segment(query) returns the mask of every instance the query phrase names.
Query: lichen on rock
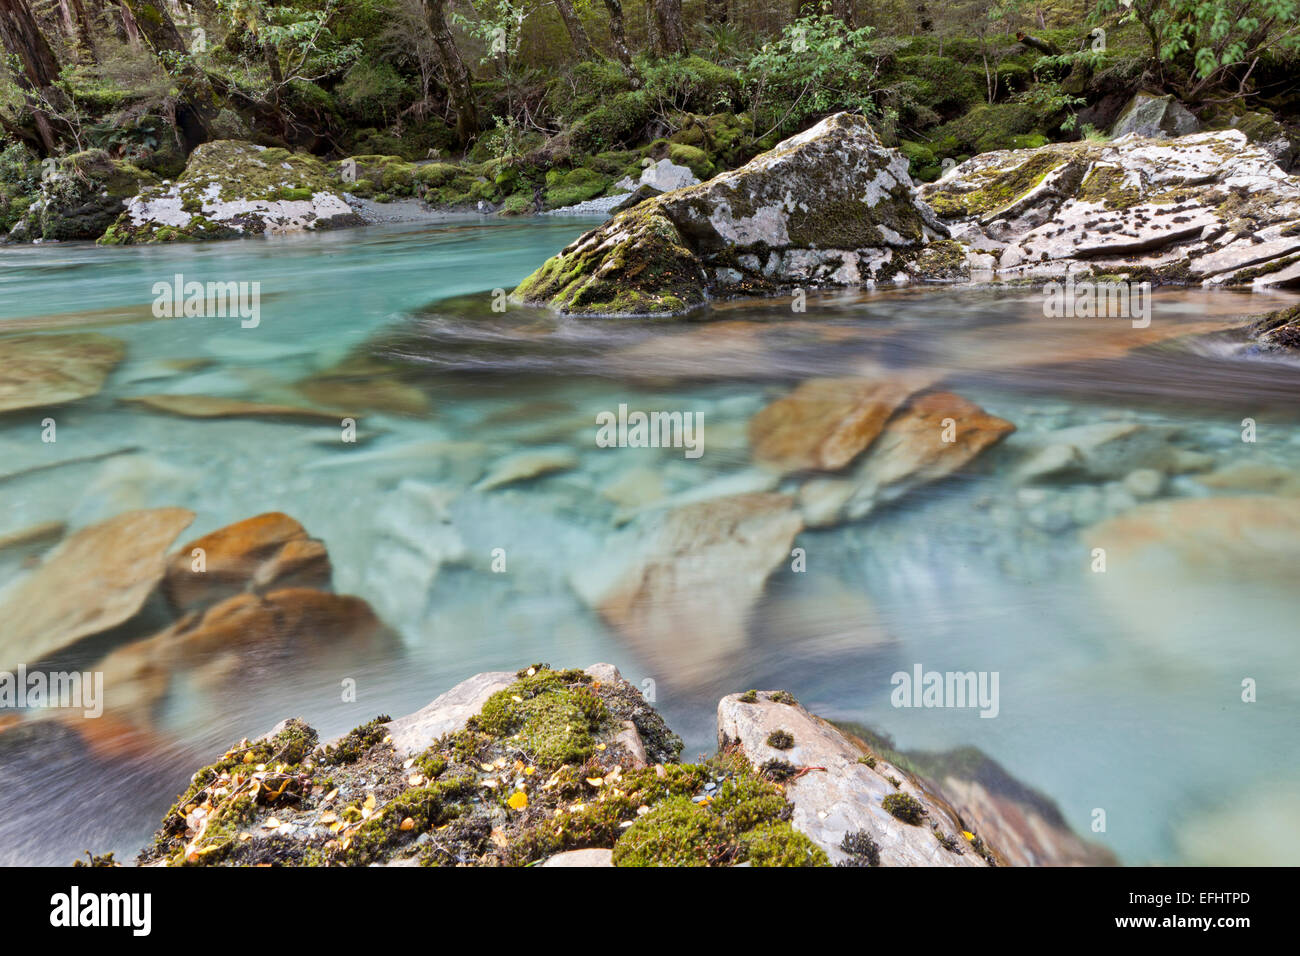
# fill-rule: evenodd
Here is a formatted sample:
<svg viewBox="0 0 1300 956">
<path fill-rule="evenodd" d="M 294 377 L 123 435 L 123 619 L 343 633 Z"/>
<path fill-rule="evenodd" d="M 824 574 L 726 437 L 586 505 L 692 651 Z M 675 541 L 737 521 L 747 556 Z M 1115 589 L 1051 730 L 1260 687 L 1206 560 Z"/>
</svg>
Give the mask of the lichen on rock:
<svg viewBox="0 0 1300 956">
<path fill-rule="evenodd" d="M 125 210 L 100 238 L 101 243 L 116 244 L 232 238 L 242 236 L 286 233 L 358 225 L 362 221 L 341 195 L 341 183 L 325 163 L 312 156 L 230 139 L 205 143 L 194 150 L 180 179 L 148 188 L 127 202 Z"/>
<path fill-rule="evenodd" d="M 765 293 L 798 286 L 858 286 L 898 276 L 904 261 L 927 242 L 947 235 L 944 227 L 916 194 L 904 156 L 883 146 L 863 116 L 839 112 L 741 166 L 698 185 L 672 190 L 626 209 L 549 260 L 514 291 L 514 300 L 567 313 L 598 315 L 683 314 L 703 303 L 708 296 Z"/>
</svg>

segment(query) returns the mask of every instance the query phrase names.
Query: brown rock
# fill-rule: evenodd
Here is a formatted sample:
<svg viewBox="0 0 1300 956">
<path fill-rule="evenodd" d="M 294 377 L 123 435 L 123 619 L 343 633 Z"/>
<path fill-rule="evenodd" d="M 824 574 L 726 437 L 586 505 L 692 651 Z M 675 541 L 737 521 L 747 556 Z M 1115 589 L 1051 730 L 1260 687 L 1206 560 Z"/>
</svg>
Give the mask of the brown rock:
<svg viewBox="0 0 1300 956">
<path fill-rule="evenodd" d="M 168 600 L 179 613 L 205 607 L 245 591 L 261 593 L 287 587 L 330 588 L 331 567 L 324 543 L 310 537 L 297 521 L 283 513 L 271 512 L 238 522 L 190 542 L 169 560 L 164 587 Z M 205 570 L 201 572 L 194 569 L 195 549 L 203 549 Z"/>
<path fill-rule="evenodd" d="M 125 345 L 122 341 L 96 333 L 53 335 L 30 334 L 0 338 L 0 413 L 17 409 L 57 405 L 99 393 L 107 376 L 125 356 Z"/>
<path fill-rule="evenodd" d="M 19 663 L 36 661 L 84 637 L 111 629 L 135 616 L 163 577 L 166 566 L 166 552 L 178 534 L 194 519 L 193 513 L 180 507 L 130 512 L 80 530 L 60 544 L 37 571 L 8 592 L 0 613 L 4 626 L 0 644 L 0 670 L 10 670 Z"/>
<path fill-rule="evenodd" d="M 285 404 L 263 403 L 219 396 L 176 394 L 153 394 L 122 398 L 121 401 L 142 406 L 151 410 L 194 418 L 255 417 L 302 418 L 339 422 L 343 417 L 360 417 L 350 412 Z"/>
<path fill-rule="evenodd" d="M 813 479 L 800 489 L 800 505 L 810 526 L 828 525 L 840 520 L 861 518 L 880 502 L 896 499 L 917 486 L 944 478 L 965 466 L 987 448 L 1016 429 L 1013 424 L 984 412 L 982 408 L 953 393 L 937 392 L 920 395 L 887 426 L 850 475 L 843 479 Z"/>
<path fill-rule="evenodd" d="M 113 651 L 94 668 L 104 673 L 105 686 L 111 689 L 109 717 L 139 726 L 151 725 L 154 712 L 175 684 L 183 679 L 187 691 L 207 687 L 241 685 L 256 673 L 247 656 L 254 653 L 259 667 L 264 667 L 269 655 L 282 654 L 294 657 L 345 649 L 350 659 L 387 640 L 389 634 L 364 599 L 305 588 L 287 588 L 264 595 L 238 594 L 200 613 L 192 612 L 164 631 Z"/>
<path fill-rule="evenodd" d="M 754 457 L 760 463 L 784 471 L 808 470 L 838 470 L 846 465 L 875 440 L 894 411 L 913 392 L 913 387 L 900 379 L 821 378 L 805 381 L 791 393 L 760 410 L 750 422 L 749 435 Z"/>
<path fill-rule="evenodd" d="M 297 382 L 296 389 L 311 401 L 325 407 L 345 407 L 363 410 L 414 416 L 427 415 L 431 409 L 429 397 L 420 389 L 397 378 L 399 370 L 394 364 L 367 357 L 349 359 L 330 369 Z"/>
</svg>

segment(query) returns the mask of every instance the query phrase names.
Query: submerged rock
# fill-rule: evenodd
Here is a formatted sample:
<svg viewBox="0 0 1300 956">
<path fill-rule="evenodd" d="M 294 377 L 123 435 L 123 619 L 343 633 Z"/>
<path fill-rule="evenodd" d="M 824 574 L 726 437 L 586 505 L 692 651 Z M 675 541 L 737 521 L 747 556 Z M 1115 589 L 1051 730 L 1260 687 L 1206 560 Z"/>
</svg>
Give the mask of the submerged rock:
<svg viewBox="0 0 1300 956">
<path fill-rule="evenodd" d="M 185 170 L 177 181 L 147 188 L 126 203 L 126 208 L 99 241 L 117 244 L 187 240 L 221 239 L 264 234 L 280 234 L 363 224 L 342 196 L 339 182 L 326 164 L 312 156 L 235 140 L 220 140 L 202 144 L 193 151 Z"/>
<path fill-rule="evenodd" d="M 186 544 L 169 560 L 163 588 L 173 608 L 182 614 L 245 592 L 258 593 L 289 587 L 328 588 L 331 580 L 331 566 L 324 543 L 310 537 L 300 523 L 283 513 L 274 512 L 253 517 L 222 528 Z"/>
<path fill-rule="evenodd" d="M 747 293 L 810 285 L 853 286 L 895 276 L 910 252 L 947 233 L 911 185 L 906 158 L 882 145 L 864 117 L 841 112 L 788 139 L 738 169 L 640 203 L 579 239 L 547 262 L 515 290 L 514 299 L 568 313 L 622 315 L 683 313 L 704 302 L 709 294 Z"/>
<path fill-rule="evenodd" d="M 810 479 L 799 491 L 799 505 L 809 526 L 815 527 L 862 518 L 879 504 L 897 499 L 921 485 L 937 481 L 956 472 L 1015 429 L 1013 424 L 988 413 L 960 396 L 945 392 L 929 392 L 916 398 L 889 423 L 851 471 L 844 477 Z"/>
<path fill-rule="evenodd" d="M 714 665 L 745 647 L 749 615 L 772 571 L 789 556 L 793 540 L 804 525 L 788 495 L 753 493 L 708 499 L 645 518 L 612 538 L 602 559 L 587 563 L 570 576 L 574 590 L 647 661 L 673 659 L 674 670 L 692 680 L 706 680 Z"/>
<path fill-rule="evenodd" d="M 116 628 L 137 614 L 163 578 L 166 570 L 166 552 L 179 533 L 193 521 L 194 513 L 177 507 L 127 513 L 78 531 L 62 542 L 37 570 L 5 592 L 0 614 L 4 626 L 0 643 L 0 671 L 12 670 L 17 664 L 35 662 L 83 638 Z"/>
<path fill-rule="evenodd" d="M 25 408 L 37 408 L 61 404 L 98 394 L 109 373 L 125 358 L 125 344 L 120 340 L 96 333 L 55 334 L 26 334 L 0 338 L 0 413 Z"/>
<path fill-rule="evenodd" d="M 1270 154 L 1251 144 L 1240 130 L 1225 130 L 1165 139 L 1147 139 L 1132 134 L 1110 142 L 1057 143 L 1030 150 L 1006 150 L 977 155 L 920 191 L 983 267 L 989 251 L 997 259 L 992 271 L 1001 276 L 1060 277 L 1070 273 L 1175 282 L 1199 281 L 1206 285 L 1266 286 L 1295 284 L 1300 276 L 1300 182 L 1281 171 Z"/>
<path fill-rule="evenodd" d="M 892 414 L 915 390 L 915 384 L 900 376 L 886 378 L 821 378 L 804 381 L 790 394 L 768 405 L 753 417 L 749 424 L 749 437 L 755 461 L 781 471 L 814 470 L 838 470 L 846 465 L 875 440 Z"/>
<path fill-rule="evenodd" d="M 116 649 L 94 666 L 104 674 L 105 687 L 111 688 L 106 715 L 114 722 L 124 721 L 139 727 L 151 727 L 158 708 L 172 695 L 190 695 L 204 690 L 241 688 L 246 693 L 269 668 L 285 668 L 294 660 L 310 656 L 316 666 L 325 666 L 333 654 L 341 668 L 361 655 L 382 649 L 392 637 L 363 599 L 309 588 L 292 587 L 261 594 L 240 593 L 199 612 L 191 612 L 162 632 Z"/>
<path fill-rule="evenodd" d="M 157 411 L 192 418 L 262 417 L 273 418 L 299 418 L 340 422 L 345 417 L 359 417 L 348 412 L 296 405 L 266 403 L 231 397 L 191 394 L 175 394 L 164 393 L 123 397 L 120 401 Z"/>
</svg>

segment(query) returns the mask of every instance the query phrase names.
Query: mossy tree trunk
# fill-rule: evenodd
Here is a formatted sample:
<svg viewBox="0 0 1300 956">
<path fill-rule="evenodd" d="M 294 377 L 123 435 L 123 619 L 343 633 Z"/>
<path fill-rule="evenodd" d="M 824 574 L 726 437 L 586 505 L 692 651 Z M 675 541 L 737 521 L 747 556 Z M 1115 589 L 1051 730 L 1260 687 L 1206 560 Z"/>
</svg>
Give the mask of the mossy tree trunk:
<svg viewBox="0 0 1300 956">
<path fill-rule="evenodd" d="M 840 20 L 850 29 L 854 29 L 855 25 L 855 13 L 853 0 L 832 0 L 831 8 L 833 16 Z"/>
<path fill-rule="evenodd" d="M 477 108 L 472 87 L 472 78 L 456 45 L 446 19 L 446 0 L 422 0 L 425 17 L 442 66 L 452 108 L 456 115 L 457 134 L 462 146 L 466 146 L 476 137 L 479 130 L 479 122 Z"/>
<path fill-rule="evenodd" d="M 18 60 L 22 71 L 17 79 L 27 95 L 28 103 L 32 110 L 38 144 L 44 156 L 56 152 L 58 137 L 54 128 L 54 121 L 45 106 L 56 107 L 64 98 L 56 84 L 61 68 L 52 49 L 39 28 L 30 8 L 24 0 L 0 0 L 0 43 L 7 52 Z"/>
<path fill-rule="evenodd" d="M 570 0 L 553 0 L 569 36 L 575 52 L 581 60 L 593 59 L 594 52 L 588 35 Z"/>
<path fill-rule="evenodd" d="M 614 53 L 626 72 L 630 74 L 633 69 L 632 59 L 627 40 L 624 15 L 621 0 L 603 0 L 609 15 L 609 31 L 612 49 Z"/>
<path fill-rule="evenodd" d="M 79 47 L 81 52 L 93 62 L 96 58 L 96 49 L 92 26 L 83 0 L 59 0 L 59 10 L 64 29 L 70 39 Z"/>
<path fill-rule="evenodd" d="M 661 55 L 674 55 L 687 53 L 686 32 L 682 12 L 681 0 L 652 0 L 653 16 L 657 30 Z"/>
</svg>

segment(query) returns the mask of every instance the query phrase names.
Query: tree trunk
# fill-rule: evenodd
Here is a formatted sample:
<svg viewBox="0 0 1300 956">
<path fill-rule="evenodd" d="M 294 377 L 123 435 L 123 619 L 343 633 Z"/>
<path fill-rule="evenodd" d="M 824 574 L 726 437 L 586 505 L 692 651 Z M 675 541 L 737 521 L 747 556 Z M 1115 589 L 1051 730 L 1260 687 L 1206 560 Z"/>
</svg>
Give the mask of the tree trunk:
<svg viewBox="0 0 1300 956">
<path fill-rule="evenodd" d="M 39 28 L 25 0 L 0 0 L 0 44 L 11 55 L 17 58 L 23 72 L 17 79 L 28 94 L 36 94 L 55 107 L 63 101 L 62 92 L 55 86 L 60 70 L 58 61 Z M 49 114 L 29 95 L 28 102 L 31 107 L 38 137 L 47 156 L 57 151 L 57 138 Z"/>
<path fill-rule="evenodd" d="M 92 61 L 97 60 L 98 55 L 94 38 L 94 28 L 90 17 L 83 0 L 69 0 L 76 29 L 77 40 L 85 49 Z"/>
<path fill-rule="evenodd" d="M 848 29 L 854 29 L 854 17 L 855 13 L 853 0 L 832 0 L 832 13 L 835 17 L 843 22 Z"/>
<path fill-rule="evenodd" d="M 706 11 L 706 19 L 709 24 L 726 24 L 729 20 L 729 0 L 707 0 Z"/>
<path fill-rule="evenodd" d="M 555 5 L 564 23 L 575 52 L 581 60 L 587 60 L 593 58 L 594 54 L 590 40 L 581 21 L 575 11 L 571 0 L 555 0 Z"/>
<path fill-rule="evenodd" d="M 425 15 L 444 73 L 452 108 L 456 114 L 457 135 L 462 146 L 466 146 L 476 137 L 479 130 L 479 121 L 472 86 L 472 78 L 457 48 L 446 19 L 445 10 L 446 0 L 422 0 Z"/>
<path fill-rule="evenodd" d="M 188 68 L 181 73 L 182 93 L 176 108 L 177 125 L 187 153 L 209 139 L 211 134 L 210 122 L 212 110 L 203 101 L 210 96 L 211 89 L 205 77 L 196 69 Z M 165 0 L 118 0 L 130 13 L 146 43 L 159 59 L 166 52 L 188 54 L 188 47 L 167 10 Z"/>
<path fill-rule="evenodd" d="M 681 0 L 653 0 L 654 14 L 662 49 L 661 55 L 675 55 L 687 52 L 686 34 L 683 20 Z"/>
<path fill-rule="evenodd" d="M 646 23 L 646 53 L 653 58 L 660 58 L 664 53 L 664 48 L 661 29 L 656 15 L 655 0 L 644 0 L 644 12 Z"/>
<path fill-rule="evenodd" d="M 132 49 L 139 49 L 141 45 L 141 38 L 139 28 L 131 11 L 125 4 L 119 4 L 120 18 L 127 43 Z"/>
<path fill-rule="evenodd" d="M 626 36 L 624 17 L 621 0 L 602 0 L 609 14 L 609 30 L 611 43 L 614 53 L 626 72 L 630 74 L 633 68 L 632 59 Z"/>
<path fill-rule="evenodd" d="M 0 0 L 0 39 L 8 52 L 18 58 L 31 89 L 41 90 L 54 85 L 58 78 L 60 66 L 51 48 L 38 27 L 32 13 L 25 0 Z"/>
</svg>

